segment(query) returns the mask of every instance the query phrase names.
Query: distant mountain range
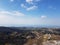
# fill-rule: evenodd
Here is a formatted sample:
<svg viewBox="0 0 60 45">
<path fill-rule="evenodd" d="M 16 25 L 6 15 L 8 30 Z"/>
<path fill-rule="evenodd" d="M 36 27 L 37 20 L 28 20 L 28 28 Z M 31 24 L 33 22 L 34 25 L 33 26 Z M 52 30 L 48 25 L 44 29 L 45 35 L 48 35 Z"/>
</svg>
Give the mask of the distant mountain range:
<svg viewBox="0 0 60 45">
<path fill-rule="evenodd" d="M 0 27 L 0 32 L 22 32 L 20 33 L 25 32 L 34 31 L 32 30 L 38 31 L 44 33 L 48 33 L 55 34 L 59 34 L 60 36 L 60 28 L 39 28 L 35 27 L 37 28 L 33 27 Z"/>
</svg>

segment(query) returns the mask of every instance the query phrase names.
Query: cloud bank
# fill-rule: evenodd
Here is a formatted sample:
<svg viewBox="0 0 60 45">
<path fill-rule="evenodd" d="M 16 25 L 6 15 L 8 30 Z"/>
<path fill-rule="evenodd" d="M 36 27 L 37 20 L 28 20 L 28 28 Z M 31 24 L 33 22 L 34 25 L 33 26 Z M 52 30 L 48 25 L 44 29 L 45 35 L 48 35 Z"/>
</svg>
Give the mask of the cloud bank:
<svg viewBox="0 0 60 45">
<path fill-rule="evenodd" d="M 45 15 L 41 15 L 40 17 L 30 17 L 26 15 L 25 14 L 18 11 L 11 11 L 13 12 L 7 11 L 0 11 L 0 25 L 6 25 L 4 26 L 9 25 L 59 25 L 60 21 L 59 20 L 55 18 L 56 19 L 49 18 Z M 27 19 L 27 17 L 28 17 L 28 18 Z M 58 23 L 57 24 L 57 22 L 58 22 Z"/>
</svg>

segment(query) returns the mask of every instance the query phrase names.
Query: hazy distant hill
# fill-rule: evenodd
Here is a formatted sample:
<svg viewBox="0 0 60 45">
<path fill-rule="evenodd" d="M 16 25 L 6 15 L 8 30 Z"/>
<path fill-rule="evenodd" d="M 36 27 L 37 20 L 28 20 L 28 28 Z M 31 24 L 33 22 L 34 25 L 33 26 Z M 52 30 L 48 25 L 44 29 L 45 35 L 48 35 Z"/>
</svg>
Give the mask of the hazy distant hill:
<svg viewBox="0 0 60 45">
<path fill-rule="evenodd" d="M 56 34 L 60 34 L 60 28 L 39 28 L 29 27 L 31 28 L 27 27 L 0 27 L 0 32 L 16 32 L 14 31 L 18 32 L 22 32 L 20 33 L 25 32 L 29 32 L 34 30 L 37 31 L 44 33 L 47 33 L 54 34 L 52 33 Z"/>
<path fill-rule="evenodd" d="M 19 32 L 20 30 L 16 28 L 10 27 L 0 27 L 0 32 L 14 32 L 15 31 Z"/>
</svg>

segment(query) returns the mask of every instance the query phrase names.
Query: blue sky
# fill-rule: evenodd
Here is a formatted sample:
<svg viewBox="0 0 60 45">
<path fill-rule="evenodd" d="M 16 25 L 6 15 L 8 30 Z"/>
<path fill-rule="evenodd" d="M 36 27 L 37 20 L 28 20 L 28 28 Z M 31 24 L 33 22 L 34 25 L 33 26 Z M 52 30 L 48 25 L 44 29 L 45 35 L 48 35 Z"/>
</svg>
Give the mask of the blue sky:
<svg viewBox="0 0 60 45">
<path fill-rule="evenodd" d="M 11 26 L 18 25 L 16 26 L 20 25 L 18 26 L 27 25 L 33 25 L 31 26 L 36 25 L 55 25 L 60 26 L 60 0 L 0 0 L 0 25 L 3 26 Z"/>
</svg>

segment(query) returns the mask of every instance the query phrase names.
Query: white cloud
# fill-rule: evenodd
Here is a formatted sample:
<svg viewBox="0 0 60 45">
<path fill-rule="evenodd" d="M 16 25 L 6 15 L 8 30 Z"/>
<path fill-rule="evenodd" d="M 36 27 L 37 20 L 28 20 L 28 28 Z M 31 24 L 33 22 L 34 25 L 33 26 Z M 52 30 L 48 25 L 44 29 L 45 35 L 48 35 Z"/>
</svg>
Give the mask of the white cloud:
<svg viewBox="0 0 60 45">
<path fill-rule="evenodd" d="M 7 15 L 12 14 L 10 12 L 6 11 L 0 11 L 0 15 Z"/>
<path fill-rule="evenodd" d="M 27 10 L 27 11 L 34 10 L 38 8 L 38 6 L 36 4 L 41 0 L 24 0 L 27 1 L 25 2 L 29 4 L 25 5 L 25 3 L 22 3 L 21 6 L 23 8 Z M 30 6 L 29 7 L 29 5 L 30 5 Z"/>
<path fill-rule="evenodd" d="M 47 16 L 43 15 L 40 17 L 43 19 L 47 18 Z"/>
<path fill-rule="evenodd" d="M 27 11 L 34 10 L 37 8 L 38 8 L 38 7 L 34 5 L 35 6 L 33 6 L 26 8 Z"/>
<path fill-rule="evenodd" d="M 10 0 L 12 2 L 15 0 Z"/>
<path fill-rule="evenodd" d="M 18 11 L 14 11 L 13 10 L 12 15 L 19 16 L 24 16 L 26 15 Z"/>
<path fill-rule="evenodd" d="M 23 4 L 21 4 L 21 7 L 26 8 L 28 8 Z"/>
<path fill-rule="evenodd" d="M 33 4 L 33 0 L 26 0 L 27 3 L 32 4 Z"/>
<path fill-rule="evenodd" d="M 39 7 L 35 5 L 28 7 L 23 4 L 21 4 L 21 7 L 26 9 L 27 11 L 34 10 L 38 8 Z"/>
<path fill-rule="evenodd" d="M 8 15 L 19 16 L 26 16 L 24 14 L 18 11 L 11 11 L 13 12 L 7 11 L 0 11 L 0 15 Z"/>
<path fill-rule="evenodd" d="M 26 0 L 26 2 L 30 4 L 34 4 L 34 2 L 37 2 L 41 0 Z"/>
</svg>

